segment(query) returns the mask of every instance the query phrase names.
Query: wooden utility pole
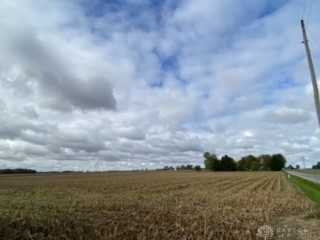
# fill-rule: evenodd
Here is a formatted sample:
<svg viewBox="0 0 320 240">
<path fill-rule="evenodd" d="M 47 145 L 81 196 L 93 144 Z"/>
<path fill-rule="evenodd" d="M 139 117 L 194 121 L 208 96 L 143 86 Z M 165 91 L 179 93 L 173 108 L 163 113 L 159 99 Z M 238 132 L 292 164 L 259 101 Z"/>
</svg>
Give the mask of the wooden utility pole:
<svg viewBox="0 0 320 240">
<path fill-rule="evenodd" d="M 319 127 L 320 127 L 320 104 L 319 93 L 316 76 L 313 63 L 307 38 L 306 33 L 304 22 L 305 21 L 301 20 L 301 24 L 303 36 L 303 42 L 305 46 L 310 73 L 312 81 L 313 88 L 314 94 L 314 98 L 315 104 Z"/>
</svg>

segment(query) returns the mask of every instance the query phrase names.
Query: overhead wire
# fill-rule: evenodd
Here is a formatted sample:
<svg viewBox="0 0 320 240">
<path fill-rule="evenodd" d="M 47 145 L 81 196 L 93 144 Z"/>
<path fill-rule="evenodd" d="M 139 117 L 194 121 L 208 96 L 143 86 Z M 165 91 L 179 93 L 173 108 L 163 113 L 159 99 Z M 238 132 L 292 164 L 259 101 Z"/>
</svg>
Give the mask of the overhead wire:
<svg viewBox="0 0 320 240">
<path fill-rule="evenodd" d="M 319 67 L 320 65 L 320 56 L 317 54 L 313 54 L 311 53 L 312 56 L 314 60 L 316 60 L 318 64 Z M 320 48 L 320 43 L 316 37 L 311 33 L 309 29 L 308 28 L 308 32 L 309 32 L 313 39 L 319 46 Z M 320 70 L 316 70 L 317 74 L 317 76 L 319 76 L 319 72 Z"/>
<path fill-rule="evenodd" d="M 300 19 L 304 19 L 306 12 L 307 11 L 308 11 L 307 18 L 307 20 L 305 24 L 307 31 L 309 32 L 313 39 L 320 48 L 320 42 L 317 37 L 313 34 L 308 25 L 310 18 L 314 1 L 312 0 L 311 1 L 309 5 L 309 1 L 305 0 L 304 3 L 302 18 Z M 320 57 L 319 59 L 318 55 L 314 54 L 313 57 L 316 61 L 320 63 Z"/>
<path fill-rule="evenodd" d="M 309 27 L 306 27 L 308 31 L 312 37 L 313 39 L 318 45 L 320 48 L 320 41 L 312 32 Z"/>
<path fill-rule="evenodd" d="M 313 84 L 314 91 L 316 110 L 318 119 L 318 123 L 320 124 L 319 109 L 319 98 L 318 93 L 316 94 L 317 90 L 318 91 L 316 86 L 319 78 L 317 78 L 315 77 L 318 76 L 319 76 L 319 70 L 317 70 L 313 67 L 315 66 L 309 66 L 310 68 L 310 73 L 312 68 L 313 68 L 313 71 L 318 73 L 315 73 L 315 76 L 311 73 L 312 76 L 311 76 Z M 308 25 L 312 10 L 313 4 L 313 0 L 311 0 L 311 2 L 309 8 L 308 15 L 305 27 L 306 27 L 306 29 L 310 34 L 315 41 L 318 46 L 320 46 L 320 42 L 317 38 L 311 31 Z M 311 51 L 309 51 L 310 53 L 317 62 L 320 62 L 317 54 L 312 54 Z M 303 18 L 301 19 L 304 19 L 305 12 L 306 10 L 307 1 L 305 0 L 305 4 L 303 12 Z M 315 84 L 314 85 L 314 80 L 317 83 Z M 309 41 L 307 38 L 306 41 Z M 305 44 L 307 44 L 306 42 Z"/>
<path fill-rule="evenodd" d="M 303 11 L 301 19 L 304 19 L 305 12 L 307 4 L 307 0 L 305 0 L 304 5 Z"/>
<path fill-rule="evenodd" d="M 306 24 L 306 28 L 310 35 L 313 39 L 314 41 L 318 46 L 320 49 L 320 42 L 318 38 L 317 38 L 315 34 L 314 35 L 309 26 L 310 25 L 308 25 L 312 10 L 313 4 L 314 1 L 312 0 L 311 1 L 308 12 L 308 16 Z M 320 59 L 318 55 L 319 54 L 312 54 L 314 59 L 316 59 L 317 62 L 320 63 Z M 307 4 L 307 0 L 305 2 L 305 9 Z M 317 73 L 318 77 L 319 76 L 319 72 L 320 70 L 318 70 Z"/>
<path fill-rule="evenodd" d="M 311 0 L 311 4 L 310 4 L 308 16 L 306 24 L 307 26 L 308 24 L 311 13 L 313 4 L 313 0 Z"/>
</svg>

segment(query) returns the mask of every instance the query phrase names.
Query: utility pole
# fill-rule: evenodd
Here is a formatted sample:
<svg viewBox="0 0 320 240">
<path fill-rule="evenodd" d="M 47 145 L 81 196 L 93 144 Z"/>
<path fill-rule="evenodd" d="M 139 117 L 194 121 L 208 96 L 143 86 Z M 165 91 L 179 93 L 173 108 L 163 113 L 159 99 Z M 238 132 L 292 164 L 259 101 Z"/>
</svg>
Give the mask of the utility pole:
<svg viewBox="0 0 320 240">
<path fill-rule="evenodd" d="M 301 20 L 301 24 L 303 36 L 303 42 L 305 46 L 310 73 L 312 81 L 313 88 L 314 94 L 314 98 L 315 104 L 319 127 L 320 127 L 320 104 L 319 93 L 316 76 L 313 63 L 307 38 L 306 33 L 304 22 L 305 21 Z"/>
</svg>

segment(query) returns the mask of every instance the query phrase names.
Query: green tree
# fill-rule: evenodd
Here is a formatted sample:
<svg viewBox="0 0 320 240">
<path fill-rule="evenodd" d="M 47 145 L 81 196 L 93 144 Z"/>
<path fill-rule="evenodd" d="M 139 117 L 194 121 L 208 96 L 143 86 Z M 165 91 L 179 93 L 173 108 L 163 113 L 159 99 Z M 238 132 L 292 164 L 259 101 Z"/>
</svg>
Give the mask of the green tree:
<svg viewBox="0 0 320 240">
<path fill-rule="evenodd" d="M 205 152 L 203 156 L 205 160 L 204 161 L 205 169 L 211 171 L 213 171 L 213 160 L 212 156 L 209 152 Z"/>
<path fill-rule="evenodd" d="M 15 169 L 0 169 L 0 174 L 33 174 L 38 172 L 36 170 L 28 169 L 21 168 L 17 168 Z"/>
<path fill-rule="evenodd" d="M 184 165 L 178 166 L 177 165 L 176 170 L 193 170 L 194 169 L 193 165 L 189 164 L 188 165 Z"/>
<path fill-rule="evenodd" d="M 220 167 L 220 162 L 215 154 L 210 154 L 209 152 L 205 152 L 203 156 L 205 158 L 204 163 L 206 169 L 210 171 L 219 171 Z"/>
<path fill-rule="evenodd" d="M 318 163 L 314 165 L 313 164 L 312 169 L 320 169 L 320 162 L 316 162 Z"/>
<path fill-rule="evenodd" d="M 195 167 L 194 165 L 194 170 L 197 171 L 201 171 L 201 166 L 200 165 L 196 165 Z"/>
<path fill-rule="evenodd" d="M 251 155 L 250 155 L 246 157 L 245 156 L 246 162 L 245 166 L 247 170 L 253 170 L 252 168 L 256 167 L 255 166 L 255 162 L 259 161 L 258 160 L 255 156 Z"/>
<path fill-rule="evenodd" d="M 270 167 L 271 170 L 276 171 L 280 171 L 285 167 L 286 161 L 285 157 L 281 154 L 275 154 L 271 156 Z"/>
<path fill-rule="evenodd" d="M 265 171 L 271 170 L 270 166 L 271 162 L 271 155 L 267 154 L 262 154 L 264 155 L 260 155 L 258 158 L 262 164 L 262 170 L 267 170 Z"/>
<path fill-rule="evenodd" d="M 227 155 L 226 155 L 221 158 L 220 166 L 220 170 L 223 171 L 235 171 L 236 169 L 236 164 L 233 158 L 232 158 Z"/>
<path fill-rule="evenodd" d="M 258 159 L 254 159 L 256 160 L 252 161 L 250 168 L 252 171 L 260 171 L 260 161 Z"/>
<path fill-rule="evenodd" d="M 219 159 L 217 157 L 213 159 L 213 171 L 220 171 L 221 170 L 220 163 L 221 163 Z"/>
<path fill-rule="evenodd" d="M 246 157 L 242 157 L 236 164 L 236 167 L 238 171 L 246 171 Z"/>
<path fill-rule="evenodd" d="M 289 170 L 293 170 L 295 168 L 290 164 L 288 167 Z"/>
</svg>

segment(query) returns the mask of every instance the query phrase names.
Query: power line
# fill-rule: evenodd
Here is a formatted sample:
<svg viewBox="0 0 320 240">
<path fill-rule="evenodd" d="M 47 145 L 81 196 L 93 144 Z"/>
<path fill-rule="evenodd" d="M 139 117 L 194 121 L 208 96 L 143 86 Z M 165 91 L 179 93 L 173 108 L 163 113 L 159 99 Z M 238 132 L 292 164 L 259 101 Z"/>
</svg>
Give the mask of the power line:
<svg viewBox="0 0 320 240">
<path fill-rule="evenodd" d="M 306 27 L 308 31 L 312 37 L 319 46 L 320 48 L 320 42 L 317 38 L 311 31 L 309 27 Z"/>
<path fill-rule="evenodd" d="M 307 56 L 308 63 L 311 77 L 313 87 L 314 97 L 315 104 L 318 121 L 319 126 L 320 128 L 320 100 L 318 87 L 314 67 L 312 60 L 311 53 L 308 42 L 305 27 L 304 22 L 305 21 L 301 20 L 301 26 L 303 35 L 303 39 L 306 52 Z"/>
<path fill-rule="evenodd" d="M 306 28 L 309 33 L 315 42 L 318 46 L 320 49 L 320 42 L 319 40 L 311 30 L 307 24 L 306 27 Z M 308 17 L 307 21 L 308 23 L 311 14 L 311 10 L 313 5 L 313 0 L 311 0 L 311 3 L 309 9 Z M 318 61 L 320 61 L 318 55 L 313 55 L 314 58 Z M 307 1 L 308 0 L 305 0 L 305 4 Z"/>
<path fill-rule="evenodd" d="M 302 18 L 300 19 L 304 19 L 305 12 L 307 3 L 307 0 L 305 0 L 303 11 Z"/>
<path fill-rule="evenodd" d="M 308 16 L 306 25 L 308 25 L 309 20 L 311 13 L 313 4 L 313 0 L 311 0 L 311 4 L 310 4 Z"/>
<path fill-rule="evenodd" d="M 320 49 L 320 42 L 310 30 L 311 29 L 307 28 L 308 31 L 315 42 L 319 47 Z M 319 59 L 318 55 L 314 54 L 316 55 L 313 54 L 313 56 L 318 62 L 319 64 L 320 62 L 320 57 Z"/>
<path fill-rule="evenodd" d="M 306 27 L 306 28 L 315 42 L 318 44 L 318 45 L 320 49 L 320 42 L 317 38 L 311 31 L 309 27 Z M 317 54 L 312 54 L 312 56 L 319 64 L 320 66 L 320 59 Z M 316 70 L 317 74 L 318 77 L 320 74 L 319 75 L 320 71 L 319 73 L 320 70 Z"/>
</svg>

